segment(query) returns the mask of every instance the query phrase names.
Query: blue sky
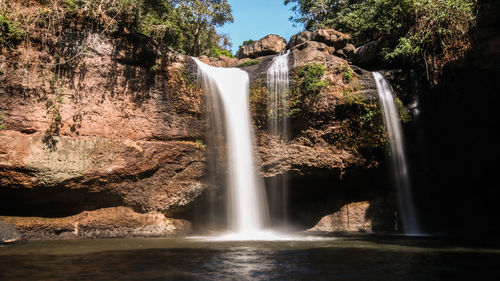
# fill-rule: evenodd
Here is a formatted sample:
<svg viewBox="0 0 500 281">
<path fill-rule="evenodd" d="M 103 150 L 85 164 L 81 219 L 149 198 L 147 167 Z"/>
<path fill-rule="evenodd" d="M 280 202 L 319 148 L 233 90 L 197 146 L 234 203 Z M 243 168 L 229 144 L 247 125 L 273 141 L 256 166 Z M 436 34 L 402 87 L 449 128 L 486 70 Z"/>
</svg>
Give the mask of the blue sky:
<svg viewBox="0 0 500 281">
<path fill-rule="evenodd" d="M 231 38 L 232 44 L 232 54 L 236 53 L 240 44 L 244 41 L 250 39 L 257 40 L 269 34 L 276 34 L 282 36 L 288 41 L 291 36 L 302 30 L 302 27 L 293 27 L 293 23 L 289 21 L 289 17 L 294 14 L 290 10 L 290 6 L 284 6 L 284 0 L 227 0 L 232 8 L 232 14 L 234 18 L 234 23 L 227 24 L 217 29 L 221 33 L 225 33 Z"/>
</svg>

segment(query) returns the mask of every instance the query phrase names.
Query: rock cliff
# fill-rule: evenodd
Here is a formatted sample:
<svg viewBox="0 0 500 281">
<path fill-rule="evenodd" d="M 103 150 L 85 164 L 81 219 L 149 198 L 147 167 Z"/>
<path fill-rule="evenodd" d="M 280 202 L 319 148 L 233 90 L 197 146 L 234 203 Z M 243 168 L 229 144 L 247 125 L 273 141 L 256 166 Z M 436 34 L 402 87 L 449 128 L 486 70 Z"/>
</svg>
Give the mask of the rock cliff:
<svg viewBox="0 0 500 281">
<path fill-rule="evenodd" d="M 162 47 L 145 36 L 123 32 L 110 36 L 84 28 L 81 23 L 72 23 L 51 46 L 36 43 L 19 45 L 15 51 L 4 49 L 0 57 L 0 108 L 4 129 L 0 130 L 0 219 L 14 225 L 28 238 L 56 239 L 60 238 L 181 235 L 190 232 L 194 208 L 208 199 L 205 191 L 216 188 L 208 178 L 206 135 L 208 110 L 205 96 L 198 86 L 193 62 L 187 57 Z M 239 55 L 255 59 L 249 63 L 249 59 L 203 58 L 206 62 L 222 66 L 240 66 L 251 74 L 251 107 L 258 138 L 260 173 L 268 182 L 284 176 L 290 180 L 290 211 L 293 222 L 304 228 L 310 228 L 324 216 L 334 213 L 339 206 L 352 202 L 369 200 L 389 194 L 381 167 L 384 156 L 383 130 L 378 120 L 379 112 L 370 73 L 351 66 L 344 59 L 355 50 L 347 41 L 347 36 L 332 30 L 294 35 L 288 46 L 291 50 L 292 92 L 297 101 L 291 139 L 284 143 L 264 131 L 266 117 L 259 111 L 265 104 L 266 87 L 264 77 L 273 55 L 283 50 L 287 45 L 284 38 L 266 37 Z M 308 69 L 320 65 L 325 69 L 320 78 L 324 87 L 314 93 L 305 93 L 303 89 Z"/>
</svg>

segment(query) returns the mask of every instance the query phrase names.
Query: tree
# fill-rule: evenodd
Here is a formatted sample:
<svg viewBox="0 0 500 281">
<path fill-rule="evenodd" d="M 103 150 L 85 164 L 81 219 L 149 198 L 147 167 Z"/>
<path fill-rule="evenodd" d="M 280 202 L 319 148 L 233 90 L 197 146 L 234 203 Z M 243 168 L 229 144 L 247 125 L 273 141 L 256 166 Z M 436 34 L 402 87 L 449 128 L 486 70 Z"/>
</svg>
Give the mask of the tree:
<svg viewBox="0 0 500 281">
<path fill-rule="evenodd" d="M 285 0 L 284 5 L 292 5 L 291 11 L 295 12 L 295 17 L 291 16 L 290 20 L 296 23 L 304 25 L 306 30 L 313 30 L 323 28 L 325 28 L 328 21 L 334 18 L 339 11 L 349 5 L 360 1 L 358 0 Z"/>
<path fill-rule="evenodd" d="M 191 42 L 187 48 L 187 52 L 195 56 L 197 56 L 212 49 L 220 40 L 221 36 L 217 34 L 215 27 L 223 26 L 226 22 L 233 22 L 233 17 L 231 13 L 231 7 L 227 2 L 227 0 L 188 0 L 184 1 L 177 1 L 176 7 L 180 13 L 182 19 L 184 32 Z"/>
<path fill-rule="evenodd" d="M 475 16 L 477 8 L 477 0 L 284 0 L 285 5 L 292 4 L 292 11 L 296 12 L 296 16 L 291 18 L 293 22 L 304 24 L 305 29 L 314 29 L 330 27 L 351 35 L 353 42 L 357 44 L 377 39 L 383 39 L 384 47 L 380 55 L 384 60 L 408 64 L 412 67 L 424 69 L 428 80 L 435 83 L 443 66 L 449 62 L 462 57 L 470 45 L 469 32 L 475 24 Z"/>
</svg>

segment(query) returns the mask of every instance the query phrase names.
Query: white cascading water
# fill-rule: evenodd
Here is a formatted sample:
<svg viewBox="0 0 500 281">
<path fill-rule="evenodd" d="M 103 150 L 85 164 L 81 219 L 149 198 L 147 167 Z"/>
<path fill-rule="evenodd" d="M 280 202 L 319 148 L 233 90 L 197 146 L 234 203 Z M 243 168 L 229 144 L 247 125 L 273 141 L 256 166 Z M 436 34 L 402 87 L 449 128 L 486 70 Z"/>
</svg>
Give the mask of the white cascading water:
<svg viewBox="0 0 500 281">
<path fill-rule="evenodd" d="M 223 108 L 213 108 L 217 111 L 223 109 L 227 144 L 228 180 L 228 216 L 229 226 L 236 239 L 254 239 L 263 233 L 268 219 L 267 204 L 262 182 L 257 178 L 254 157 L 254 137 L 252 132 L 248 101 L 249 93 L 249 78 L 246 72 L 236 68 L 225 68 L 209 66 L 194 58 L 198 66 L 199 73 L 202 79 L 205 91 L 212 96 L 219 96 Z"/>
<path fill-rule="evenodd" d="M 285 53 L 275 57 L 270 67 L 267 72 L 267 87 L 269 92 L 268 107 L 268 115 L 269 119 L 268 128 L 268 132 L 272 135 L 280 135 L 283 140 L 287 140 L 288 136 L 288 126 L 286 118 L 288 114 L 289 90 L 289 78 L 288 57 L 290 50 Z"/>
<path fill-rule="evenodd" d="M 372 72 L 375 79 L 378 91 L 380 103 L 383 111 L 384 121 L 389 137 L 392 154 L 392 167 L 396 186 L 398 194 L 403 229 L 406 234 L 420 234 L 414 203 L 412 197 L 406 158 L 401 124 L 390 88 L 388 83 L 382 75 L 377 72 Z"/>
<path fill-rule="evenodd" d="M 268 118 L 268 133 L 272 136 L 274 136 L 282 141 L 287 141 L 289 136 L 288 119 L 289 110 L 288 106 L 289 100 L 289 77 L 288 58 L 290 50 L 273 58 L 272 63 L 267 72 L 267 78 L 268 100 L 267 108 Z M 267 184 L 270 191 L 269 195 L 270 203 L 269 207 L 273 220 L 271 220 L 273 227 L 285 231 L 288 226 L 287 221 L 288 189 L 288 179 L 286 175 L 274 177 L 268 180 Z"/>
</svg>

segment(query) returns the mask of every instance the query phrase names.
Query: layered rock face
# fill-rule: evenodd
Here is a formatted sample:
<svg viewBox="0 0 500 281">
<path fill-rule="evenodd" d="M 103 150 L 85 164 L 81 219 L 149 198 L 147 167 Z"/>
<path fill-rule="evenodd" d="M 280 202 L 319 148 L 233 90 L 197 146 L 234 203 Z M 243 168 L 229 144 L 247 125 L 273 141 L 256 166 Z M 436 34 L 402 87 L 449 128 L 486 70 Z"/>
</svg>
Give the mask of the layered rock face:
<svg viewBox="0 0 500 281">
<path fill-rule="evenodd" d="M 103 238 L 122 237 L 146 237 L 187 235 L 191 230 L 191 224 L 185 220 L 171 219 L 166 218 L 163 214 L 156 212 L 151 212 L 142 214 L 134 212 L 131 208 L 125 207 L 113 207 L 111 208 L 105 208 L 94 211 L 85 211 L 79 214 L 72 216 L 60 218 L 20 217 L 16 217 L 0 216 L 0 220 L 10 223 L 15 226 L 24 234 L 24 239 L 36 240 L 45 239 Z"/>
<path fill-rule="evenodd" d="M 291 83 L 289 109 L 294 115 L 287 117 L 290 131 L 289 139 L 285 141 L 278 136 L 270 135 L 267 131 L 268 114 L 266 72 L 272 62 L 273 55 L 255 58 L 261 63 L 243 68 L 250 74 L 251 83 L 250 94 L 250 103 L 258 137 L 258 149 L 261 166 L 260 172 L 270 189 L 273 183 L 280 182 L 287 184 L 288 218 L 291 224 L 301 229 L 311 228 L 325 216 L 332 215 L 342 206 L 353 202 L 372 201 L 379 197 L 390 197 L 390 189 L 384 173 L 383 163 L 385 155 L 385 135 L 377 100 L 377 91 L 371 73 L 350 65 L 337 50 L 354 49 L 347 42 L 347 36 L 333 30 L 320 30 L 316 32 L 303 32 L 293 36 L 288 46 L 289 50 L 290 82 Z M 391 211 L 370 213 L 374 216 L 365 220 L 368 226 L 359 229 L 366 232 L 374 223 L 376 231 L 393 231 L 394 227 Z M 338 231 L 358 231 L 358 229 L 332 226 L 333 224 L 323 224 L 321 230 Z M 320 68 L 324 72 L 319 77 L 311 78 Z M 383 204 L 374 204 L 371 209 L 379 209 Z M 320 84 L 324 87 L 314 88 L 312 83 Z M 268 191 L 272 201 L 274 190 Z M 394 204 L 388 203 L 388 208 L 392 208 Z"/>
<path fill-rule="evenodd" d="M 68 216 L 108 207 L 126 206 L 147 216 L 151 212 L 170 214 L 182 211 L 201 195 L 207 186 L 203 179 L 206 175 L 206 150 L 203 144 L 206 129 L 204 96 L 189 73 L 189 67 L 184 64 L 185 57 L 160 49 L 150 39 L 137 35 L 124 35 L 112 38 L 89 32 L 80 32 L 69 28 L 55 49 L 57 53 L 71 56 L 74 50 L 87 49 L 70 63 L 48 67 L 44 62 L 57 60 L 47 51 L 37 47 L 20 47 L 18 56 L 10 57 L 2 65 L 3 74 L 0 78 L 0 108 L 5 114 L 4 124 L 7 128 L 0 131 L 0 215 L 40 217 L 46 218 Z M 157 235 L 186 233 L 182 226 L 168 231 L 158 229 Z M 109 218 L 105 213 L 99 216 L 103 223 Z M 133 226 L 141 228 L 140 220 Z"/>
<path fill-rule="evenodd" d="M 146 37 L 130 34 L 108 37 L 91 32 L 80 32 L 69 28 L 58 44 L 52 47 L 66 58 L 75 56 L 75 50 L 86 50 L 69 63 L 58 64 L 56 57 L 43 47 L 18 47 L 19 56 L 12 57 L 1 65 L 4 75 L 0 79 L 0 110 L 5 112 L 5 130 L 0 130 L 0 218 L 16 226 L 28 239 L 39 239 L 182 235 L 191 231 L 191 224 L 184 219 L 194 220 L 194 208 L 199 205 L 220 204 L 218 197 L 205 196 L 208 190 L 217 189 L 209 179 L 206 142 L 207 120 L 206 98 L 197 84 L 194 63 L 187 57 L 161 48 Z M 376 90 L 369 72 L 350 66 L 344 59 L 354 48 L 347 43 L 347 36 L 332 30 L 322 30 L 315 32 L 303 32 L 293 37 L 290 43 L 291 92 L 299 102 L 294 105 L 298 113 L 290 119 L 292 126 L 291 140 L 285 142 L 265 132 L 265 117 L 259 109 L 267 107 L 265 75 L 274 55 L 284 50 L 288 44 L 284 39 L 274 35 L 267 36 L 242 52 L 244 59 L 199 58 L 208 63 L 220 66 L 241 66 L 250 73 L 252 83 L 250 101 L 258 138 L 259 172 L 268 182 L 285 177 L 290 183 L 290 219 L 302 229 L 312 228 L 323 217 L 333 214 L 345 205 L 353 202 L 370 201 L 388 194 L 381 164 L 383 145 L 379 140 L 383 135 L 377 122 Z M 320 79 L 325 86 L 313 94 L 305 94 L 304 73 L 316 65 L 321 65 L 325 70 Z M 386 227 L 379 230 L 391 229 L 392 225 L 377 222 L 393 219 L 385 212 L 368 219 Z M 339 226 L 321 222 L 319 227 L 323 230 L 339 230 Z M 345 231 L 368 231 L 368 227 L 355 228 L 343 227 Z M 44 62 L 49 61 L 51 66 L 27 63 L 27 60 Z"/>
</svg>

